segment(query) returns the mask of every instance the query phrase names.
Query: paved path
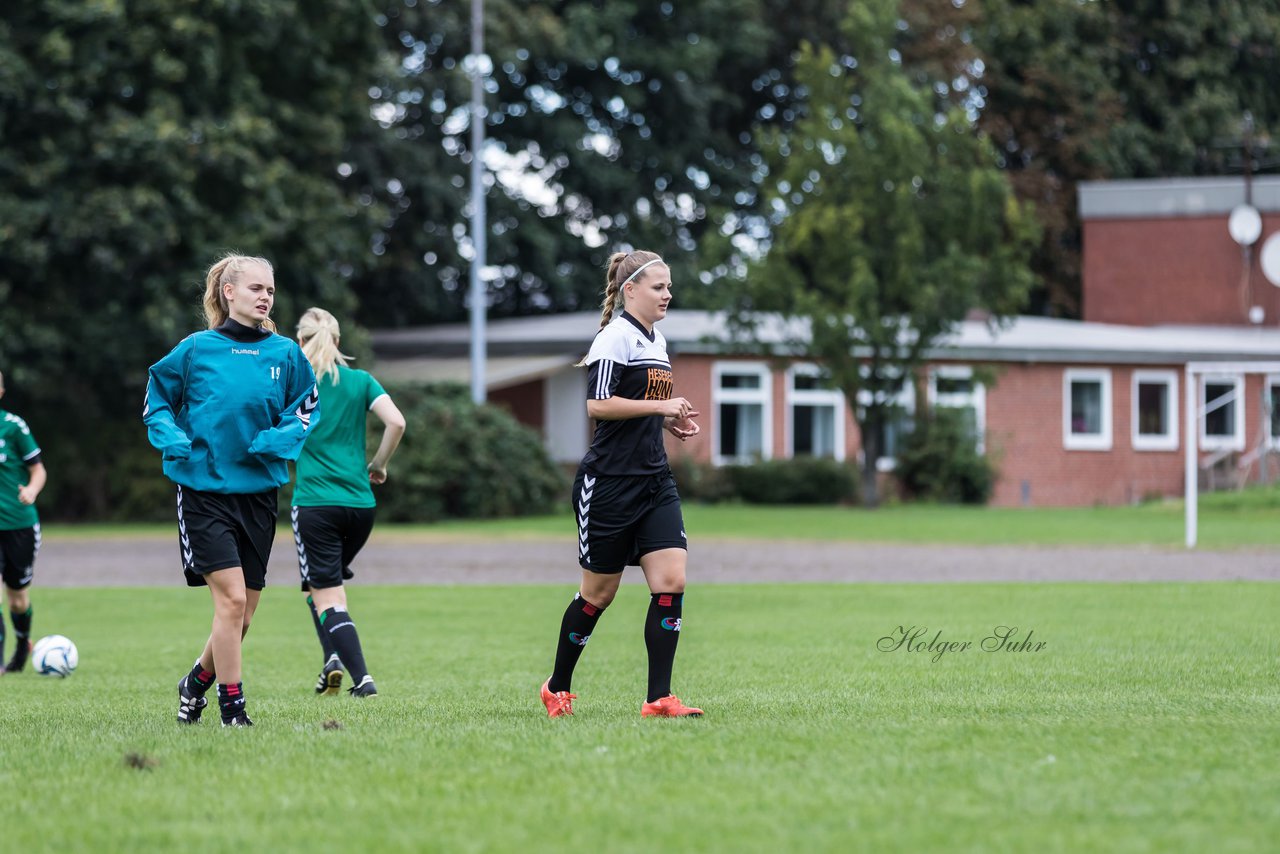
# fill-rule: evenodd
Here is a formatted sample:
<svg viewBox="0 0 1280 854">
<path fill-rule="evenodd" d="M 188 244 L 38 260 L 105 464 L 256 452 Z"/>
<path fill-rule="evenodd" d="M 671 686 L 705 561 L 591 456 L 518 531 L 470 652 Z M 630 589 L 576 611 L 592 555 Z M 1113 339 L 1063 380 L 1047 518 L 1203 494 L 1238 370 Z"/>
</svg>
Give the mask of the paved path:
<svg viewBox="0 0 1280 854">
<path fill-rule="evenodd" d="M 810 582 L 1177 581 L 1280 580 L 1280 550 L 1196 551 L 1134 547 L 997 547 L 712 540 L 693 543 L 689 572 L 693 583 Z M 448 584 L 576 583 L 573 539 L 461 541 L 430 536 L 377 532 L 356 562 L 357 583 Z M 181 585 L 176 535 L 96 538 L 46 536 L 36 567 L 36 583 L 41 586 Z M 292 538 L 278 538 L 267 578 L 271 584 L 291 583 L 297 578 Z M 629 571 L 627 581 L 640 582 L 642 575 Z"/>
</svg>

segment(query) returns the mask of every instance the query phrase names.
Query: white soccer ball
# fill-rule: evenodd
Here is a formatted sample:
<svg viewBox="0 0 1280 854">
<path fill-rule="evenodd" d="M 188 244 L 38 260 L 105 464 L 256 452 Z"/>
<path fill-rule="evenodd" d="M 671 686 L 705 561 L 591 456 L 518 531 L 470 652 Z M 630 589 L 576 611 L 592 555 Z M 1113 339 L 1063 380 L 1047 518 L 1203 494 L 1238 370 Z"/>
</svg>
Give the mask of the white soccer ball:
<svg viewBox="0 0 1280 854">
<path fill-rule="evenodd" d="M 78 666 L 78 651 L 74 643 L 67 637 L 60 635 L 51 635 L 42 638 L 35 644 L 32 653 L 32 663 L 35 670 L 39 674 L 58 677 L 68 677 Z"/>
</svg>

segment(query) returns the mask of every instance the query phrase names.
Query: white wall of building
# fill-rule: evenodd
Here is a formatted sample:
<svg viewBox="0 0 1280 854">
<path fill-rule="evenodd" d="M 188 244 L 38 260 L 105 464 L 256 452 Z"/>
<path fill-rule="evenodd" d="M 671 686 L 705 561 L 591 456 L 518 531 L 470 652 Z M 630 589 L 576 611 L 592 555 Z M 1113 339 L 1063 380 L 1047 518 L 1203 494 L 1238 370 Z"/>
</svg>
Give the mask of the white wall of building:
<svg viewBox="0 0 1280 854">
<path fill-rule="evenodd" d="M 556 462 L 577 462 L 585 453 L 588 440 L 588 421 L 586 413 L 587 384 L 587 369 L 572 367 L 551 375 L 545 379 L 545 400 L 544 423 L 547 451 Z"/>
</svg>

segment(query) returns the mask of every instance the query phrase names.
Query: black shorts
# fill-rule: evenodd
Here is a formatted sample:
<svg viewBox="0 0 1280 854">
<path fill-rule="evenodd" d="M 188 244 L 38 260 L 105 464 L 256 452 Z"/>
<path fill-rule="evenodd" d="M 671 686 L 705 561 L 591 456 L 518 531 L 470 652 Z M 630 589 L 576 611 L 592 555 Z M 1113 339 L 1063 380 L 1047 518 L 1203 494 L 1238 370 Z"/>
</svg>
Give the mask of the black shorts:
<svg viewBox="0 0 1280 854">
<path fill-rule="evenodd" d="M 0 531 L 0 577 L 7 588 L 14 590 L 23 589 L 30 585 L 33 577 L 34 563 L 41 544 L 41 529 L 38 523 L 32 527 Z"/>
<path fill-rule="evenodd" d="M 343 581 L 355 576 L 349 565 L 367 541 L 372 530 L 377 508 L 351 508 L 338 506 L 304 507 L 293 506 L 291 512 L 292 524 L 297 551 L 302 590 L 335 588 L 342 585 Z"/>
<path fill-rule="evenodd" d="M 204 586 L 206 573 L 238 566 L 243 570 L 246 589 L 261 590 L 265 587 L 266 571 L 275 535 L 278 507 L 276 489 L 250 494 L 224 494 L 199 491 L 178 485 L 177 502 L 181 559 L 188 586 Z"/>
<path fill-rule="evenodd" d="M 651 552 L 671 548 L 687 549 L 680 502 L 674 478 L 669 471 L 656 475 L 634 476 L 593 476 L 580 469 L 574 483 L 572 500 L 578 525 L 579 563 L 583 568 L 594 572 L 611 574 L 621 572 L 627 565 L 639 565 L 640 558 Z"/>
</svg>

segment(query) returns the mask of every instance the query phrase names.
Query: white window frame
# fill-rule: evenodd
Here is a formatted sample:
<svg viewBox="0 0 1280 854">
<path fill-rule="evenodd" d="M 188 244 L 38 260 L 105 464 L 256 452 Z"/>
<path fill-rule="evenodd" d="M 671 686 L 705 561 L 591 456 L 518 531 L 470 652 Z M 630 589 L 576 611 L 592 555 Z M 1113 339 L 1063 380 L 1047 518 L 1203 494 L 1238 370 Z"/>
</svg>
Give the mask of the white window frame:
<svg viewBox="0 0 1280 854">
<path fill-rule="evenodd" d="M 1201 377 L 1197 390 L 1197 408 L 1203 411 L 1208 402 L 1206 398 L 1207 384 L 1230 384 L 1234 386 L 1235 399 L 1224 405 L 1234 407 L 1234 428 L 1231 436 L 1208 436 L 1207 431 L 1208 412 L 1199 419 L 1199 443 L 1202 450 L 1213 451 L 1222 450 L 1241 451 L 1245 450 L 1245 412 L 1244 408 L 1245 396 L 1245 383 L 1243 374 L 1235 373 L 1205 374 Z"/>
<path fill-rule="evenodd" d="M 930 369 L 927 390 L 928 407 L 961 408 L 972 407 L 975 413 L 976 449 L 979 454 L 985 454 L 985 385 L 975 380 L 973 368 L 969 366 L 951 365 L 939 365 Z M 971 383 L 971 390 L 966 393 L 937 393 L 937 381 L 938 377 L 950 379 L 968 379 Z"/>
<path fill-rule="evenodd" d="M 795 389 L 796 376 L 821 377 L 824 373 L 822 367 L 813 363 L 795 363 L 786 370 L 785 407 L 786 453 L 789 459 L 795 456 L 795 438 L 794 409 L 796 405 L 813 406 L 829 406 L 833 408 L 834 426 L 834 459 L 840 462 L 844 461 L 846 454 L 845 425 L 847 406 L 843 393 L 836 389 Z"/>
<path fill-rule="evenodd" d="M 1178 408 L 1179 394 L 1178 375 L 1176 371 L 1168 370 L 1135 370 L 1132 375 L 1131 388 L 1131 439 L 1133 449 L 1141 451 L 1166 451 L 1177 450 L 1179 446 L 1179 415 Z M 1161 435 L 1140 434 L 1139 429 L 1139 385 L 1144 383 L 1148 384 L 1163 383 L 1167 386 L 1165 422 L 1168 427 L 1168 433 Z"/>
<path fill-rule="evenodd" d="M 1109 368 L 1067 368 L 1063 375 L 1063 410 L 1062 414 L 1063 446 L 1065 450 L 1110 451 L 1113 443 L 1112 392 L 1112 374 Z M 1078 434 L 1073 432 L 1071 420 L 1071 389 L 1074 382 L 1095 382 L 1100 384 L 1102 415 L 1101 431 L 1097 434 Z"/>
<path fill-rule="evenodd" d="M 725 362 L 713 363 L 712 380 L 712 402 L 714 415 L 712 419 L 712 461 L 714 465 L 749 464 L 756 461 L 754 457 L 724 456 L 720 454 L 721 425 L 720 404 L 760 404 L 762 408 L 761 442 L 762 446 L 760 460 L 772 459 L 772 402 L 772 370 L 766 362 Z M 761 381 L 759 389 L 725 389 L 721 387 L 722 377 L 727 374 L 753 374 L 759 376 Z"/>
</svg>

